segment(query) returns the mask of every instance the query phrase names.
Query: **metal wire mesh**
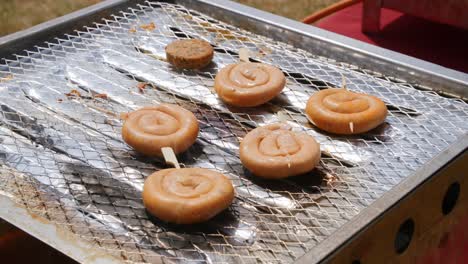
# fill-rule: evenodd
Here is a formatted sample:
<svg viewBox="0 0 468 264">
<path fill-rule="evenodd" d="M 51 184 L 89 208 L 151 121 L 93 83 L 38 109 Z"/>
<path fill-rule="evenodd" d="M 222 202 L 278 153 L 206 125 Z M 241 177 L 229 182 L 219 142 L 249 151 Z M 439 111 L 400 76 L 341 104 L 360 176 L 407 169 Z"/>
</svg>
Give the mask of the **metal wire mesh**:
<svg viewBox="0 0 468 264">
<path fill-rule="evenodd" d="M 322 58 L 279 42 L 244 31 L 178 5 L 148 1 L 137 8 L 128 10 L 76 33 L 35 48 L 0 67 L 0 178 L 0 190 L 22 204 L 32 212 L 39 214 L 129 262 L 218 262 L 223 263 L 291 262 L 319 243 L 371 203 L 468 131 L 468 105 L 462 100 L 442 97 L 434 92 L 419 90 L 418 86 Z M 200 136 L 195 145 L 179 157 L 183 166 L 215 169 L 230 176 L 236 188 L 236 199 L 229 209 L 206 224 L 186 227 L 165 224 L 147 214 L 140 198 L 144 178 L 165 165 L 159 160 L 141 156 L 123 143 L 120 133 L 122 123 L 117 115 L 143 106 L 165 102 L 180 105 L 193 112 L 200 122 Z M 252 128 L 280 120 L 288 122 L 297 130 L 304 131 L 316 137 L 325 151 L 319 167 L 309 174 L 279 181 L 269 181 L 256 178 L 243 168 L 238 157 L 239 140 Z M 376 95 L 388 104 L 390 112 L 385 124 L 367 134 L 356 136 L 339 136 L 327 134 L 310 125 L 303 112 L 308 97 L 317 90 L 340 85 L 343 74 L 346 78 L 348 89 Z M 254 60 L 277 65 L 287 75 L 287 86 L 281 95 L 270 103 L 254 109 L 241 109 L 228 107 L 219 101 L 212 88 L 216 72 L 224 65 L 238 61 L 237 51 L 242 47 L 250 49 Z M 175 70 L 165 61 L 164 46 L 175 39 L 189 37 L 203 38 L 215 46 L 214 64 L 199 71 Z"/>
</svg>

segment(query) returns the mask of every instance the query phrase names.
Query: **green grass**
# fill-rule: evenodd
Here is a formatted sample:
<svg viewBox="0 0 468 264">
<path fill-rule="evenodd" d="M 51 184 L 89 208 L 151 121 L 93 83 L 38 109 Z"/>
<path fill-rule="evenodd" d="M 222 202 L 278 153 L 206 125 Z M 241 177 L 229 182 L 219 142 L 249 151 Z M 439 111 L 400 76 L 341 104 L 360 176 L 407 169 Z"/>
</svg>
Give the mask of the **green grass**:
<svg viewBox="0 0 468 264">
<path fill-rule="evenodd" d="M 40 23 L 85 7 L 100 1 L 101 0 L 0 0 L 0 36 L 12 33 L 22 29 L 24 29 Z"/>
<path fill-rule="evenodd" d="M 334 3 L 338 2 L 338 0 L 235 0 L 238 2 L 260 9 L 276 14 L 297 20 L 301 20 L 305 17 L 310 14 Z"/>
<path fill-rule="evenodd" d="M 0 36 L 12 33 L 32 26 L 59 16 L 61 16 L 76 10 L 98 2 L 101 0 L 0 0 Z M 260 9 L 297 20 L 300 20 L 309 14 L 315 11 L 323 8 L 337 1 L 338 0 L 235 0 L 241 3 Z"/>
</svg>

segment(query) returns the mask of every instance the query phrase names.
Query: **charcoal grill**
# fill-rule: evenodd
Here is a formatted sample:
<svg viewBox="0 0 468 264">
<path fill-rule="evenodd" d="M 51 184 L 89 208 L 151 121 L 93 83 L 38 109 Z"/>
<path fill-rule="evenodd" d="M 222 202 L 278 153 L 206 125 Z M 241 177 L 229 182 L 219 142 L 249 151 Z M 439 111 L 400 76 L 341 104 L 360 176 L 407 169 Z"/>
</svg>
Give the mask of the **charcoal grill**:
<svg viewBox="0 0 468 264">
<path fill-rule="evenodd" d="M 0 217 L 80 262 L 93 263 L 312 263 L 324 261 L 343 263 L 372 263 L 383 258 L 394 261 L 416 260 L 421 252 L 435 246 L 457 221 L 468 215 L 467 199 L 468 93 L 468 75 L 343 37 L 229 1 L 186 0 L 164 1 L 138 1 L 110 0 L 0 39 L 0 56 L 5 58 L 0 66 Z M 148 216 L 143 206 L 140 194 L 145 177 L 155 171 L 166 167 L 162 161 L 141 156 L 123 143 L 120 135 L 121 121 L 118 114 L 156 103 L 177 104 L 191 110 L 200 121 L 200 136 L 195 145 L 179 157 L 182 166 L 214 169 L 229 175 L 236 188 L 236 200 L 227 211 L 205 224 L 186 227 L 168 225 Z M 322 144 L 323 156 L 318 168 L 309 174 L 281 181 L 269 181 L 256 178 L 243 168 L 238 157 L 239 140 L 253 128 L 278 121 L 288 122 L 296 130 L 311 134 Z M 303 113 L 308 96 L 319 90 L 340 86 L 344 76 L 349 90 L 373 94 L 384 100 L 390 111 L 385 124 L 365 134 L 356 136 L 329 135 L 310 124 Z M 239 60 L 239 48 L 249 48 L 252 60 L 277 65 L 287 76 L 287 86 L 281 95 L 268 104 L 252 109 L 230 108 L 219 101 L 212 88 L 216 72 L 225 65 Z M 165 61 L 164 46 L 179 38 L 201 38 L 210 42 L 215 50 L 214 64 L 200 71 L 175 70 Z"/>
</svg>

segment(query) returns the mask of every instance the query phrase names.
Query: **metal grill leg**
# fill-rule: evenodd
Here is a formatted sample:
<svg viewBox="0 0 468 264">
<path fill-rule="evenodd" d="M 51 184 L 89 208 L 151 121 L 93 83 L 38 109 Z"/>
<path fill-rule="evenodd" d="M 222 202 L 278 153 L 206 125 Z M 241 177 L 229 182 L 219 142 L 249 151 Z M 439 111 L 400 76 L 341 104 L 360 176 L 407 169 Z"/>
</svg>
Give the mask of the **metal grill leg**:
<svg viewBox="0 0 468 264">
<path fill-rule="evenodd" d="M 363 3 L 362 27 L 362 31 L 366 33 L 375 33 L 379 32 L 380 28 L 380 18 L 381 12 L 382 0 L 364 0 Z"/>
</svg>

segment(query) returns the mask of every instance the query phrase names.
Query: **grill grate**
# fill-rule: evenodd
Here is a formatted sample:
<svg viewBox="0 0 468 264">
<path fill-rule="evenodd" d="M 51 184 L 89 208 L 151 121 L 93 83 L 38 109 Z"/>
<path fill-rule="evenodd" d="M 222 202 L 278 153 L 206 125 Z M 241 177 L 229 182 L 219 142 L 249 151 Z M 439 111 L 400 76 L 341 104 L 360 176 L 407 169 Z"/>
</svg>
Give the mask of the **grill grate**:
<svg viewBox="0 0 468 264">
<path fill-rule="evenodd" d="M 319 243 L 370 204 L 468 131 L 468 105 L 460 99 L 443 97 L 432 91 L 423 91 L 415 85 L 319 57 L 282 43 L 254 35 L 178 5 L 156 2 L 148 2 L 85 29 L 34 49 L 0 66 L 0 191 L 12 197 L 31 211 L 130 262 L 153 262 L 159 260 L 170 262 L 276 263 L 293 261 Z M 121 141 L 119 113 L 131 111 L 140 107 L 163 102 L 177 104 L 191 110 L 200 121 L 200 136 L 195 145 L 179 157 L 183 166 L 216 169 L 230 176 L 236 188 L 236 198 L 229 210 L 205 224 L 188 227 L 168 225 L 150 217 L 145 212 L 140 196 L 145 176 L 165 167 L 161 160 L 140 156 Z M 316 137 L 325 151 L 319 167 L 310 174 L 280 181 L 269 181 L 253 177 L 242 166 L 237 154 L 239 141 L 252 128 L 280 120 L 288 122 L 298 131 L 304 131 Z M 389 115 L 384 125 L 366 134 L 357 136 L 337 136 L 326 134 L 310 125 L 304 115 L 303 109 L 309 96 L 318 90 L 339 85 L 344 75 L 349 89 L 375 95 L 383 99 L 389 107 Z M 253 109 L 239 109 L 226 106 L 218 100 L 212 88 L 216 72 L 226 64 L 238 61 L 237 51 L 242 47 L 251 49 L 255 60 L 273 64 L 281 68 L 287 76 L 287 86 L 281 95 L 269 104 Z M 177 71 L 164 62 L 164 46 L 175 39 L 188 37 L 203 38 L 215 46 L 215 64 L 201 71 Z M 80 97 L 65 95 L 73 90 L 79 91 Z M 154 22 L 155 29 L 141 28 Z M 107 95 L 107 99 L 94 96 L 103 93 Z"/>
</svg>

